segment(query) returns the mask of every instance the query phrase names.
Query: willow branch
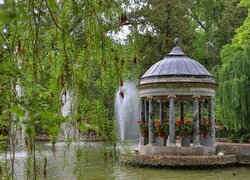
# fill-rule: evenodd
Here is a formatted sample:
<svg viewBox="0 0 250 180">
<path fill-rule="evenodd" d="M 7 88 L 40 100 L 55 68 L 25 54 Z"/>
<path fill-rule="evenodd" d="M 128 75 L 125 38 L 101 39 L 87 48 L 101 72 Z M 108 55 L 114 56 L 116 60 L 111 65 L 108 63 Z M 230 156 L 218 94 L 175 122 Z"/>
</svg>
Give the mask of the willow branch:
<svg viewBox="0 0 250 180">
<path fill-rule="evenodd" d="M 89 1 L 90 0 L 87 0 L 88 3 L 90 7 L 94 13 L 96 17 L 97 21 L 101 26 L 102 23 L 100 19 L 99 20 L 97 13 L 96 12 Z"/>
<path fill-rule="evenodd" d="M 56 26 L 56 27 L 62 31 L 63 31 L 62 27 L 60 27 L 58 23 L 56 21 L 50 8 L 48 4 L 47 0 L 45 0 L 47 6 L 50 14 L 52 18 L 52 20 Z"/>
<path fill-rule="evenodd" d="M 0 34 L 4 41 L 7 47 L 7 50 L 10 54 L 11 52 L 9 48 L 8 42 L 7 41 L 1 32 L 0 33 Z"/>
<path fill-rule="evenodd" d="M 195 13 L 192 14 L 191 12 L 190 15 L 196 22 L 197 20 L 197 22 L 202 28 L 203 29 L 204 29 L 206 33 L 208 30 L 206 27 L 201 21 Z"/>
</svg>

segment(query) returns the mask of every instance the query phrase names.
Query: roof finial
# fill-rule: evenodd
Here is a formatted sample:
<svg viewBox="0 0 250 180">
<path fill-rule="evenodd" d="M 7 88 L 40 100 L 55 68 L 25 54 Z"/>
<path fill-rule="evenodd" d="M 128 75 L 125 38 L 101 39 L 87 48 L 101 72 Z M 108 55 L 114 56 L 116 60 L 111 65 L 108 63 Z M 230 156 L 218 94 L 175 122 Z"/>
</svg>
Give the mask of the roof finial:
<svg viewBox="0 0 250 180">
<path fill-rule="evenodd" d="M 176 46 L 177 48 L 179 45 L 179 40 L 180 39 L 176 38 L 174 39 L 174 43 Z"/>
</svg>

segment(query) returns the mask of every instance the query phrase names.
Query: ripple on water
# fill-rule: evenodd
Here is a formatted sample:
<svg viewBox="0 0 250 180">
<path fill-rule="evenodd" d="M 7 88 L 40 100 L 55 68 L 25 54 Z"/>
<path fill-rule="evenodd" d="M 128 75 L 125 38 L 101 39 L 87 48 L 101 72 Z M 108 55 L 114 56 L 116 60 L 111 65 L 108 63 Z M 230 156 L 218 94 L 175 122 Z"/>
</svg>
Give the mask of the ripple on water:
<svg viewBox="0 0 250 180">
<path fill-rule="evenodd" d="M 101 143 L 93 143 L 93 147 L 91 146 L 86 146 L 85 143 L 81 143 L 80 146 L 85 148 L 86 152 L 89 156 L 88 161 L 83 160 L 79 162 L 77 161 L 76 156 L 75 150 L 77 145 L 73 143 L 70 147 L 69 151 L 65 151 L 65 143 L 59 143 L 56 147 L 56 157 L 51 152 L 51 143 L 46 143 L 41 145 L 40 149 L 43 155 L 43 156 L 47 156 L 48 160 L 47 169 L 47 179 L 59 180 L 64 179 L 68 180 L 81 179 L 114 179 L 125 180 L 129 179 L 136 180 L 166 180 L 164 179 L 173 180 L 179 179 L 192 180 L 215 180 L 219 179 L 224 180 L 232 180 L 236 179 L 243 180 L 249 180 L 250 171 L 250 167 L 228 168 L 223 169 L 195 170 L 187 169 L 183 170 L 177 169 L 176 170 L 170 169 L 159 169 L 141 168 L 121 165 L 109 159 L 104 160 L 102 153 L 99 147 L 101 147 Z M 25 176 L 26 171 L 25 168 L 25 163 L 27 159 L 28 155 L 24 150 L 20 149 L 16 153 L 15 169 L 18 180 L 27 179 Z M 43 159 L 37 152 L 37 158 L 41 160 Z M 3 159 L 5 154 L 0 154 L 0 157 Z"/>
</svg>

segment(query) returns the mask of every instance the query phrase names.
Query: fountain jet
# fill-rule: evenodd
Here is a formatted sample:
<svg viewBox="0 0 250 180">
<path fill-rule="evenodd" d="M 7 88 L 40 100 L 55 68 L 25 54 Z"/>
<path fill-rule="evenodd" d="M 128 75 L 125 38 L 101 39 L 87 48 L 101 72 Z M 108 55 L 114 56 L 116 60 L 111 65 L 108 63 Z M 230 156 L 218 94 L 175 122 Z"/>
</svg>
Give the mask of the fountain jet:
<svg viewBox="0 0 250 180">
<path fill-rule="evenodd" d="M 140 117 L 139 95 L 137 88 L 135 83 L 133 82 L 126 81 L 124 84 L 122 83 L 116 93 L 115 104 L 115 114 L 117 121 L 118 119 L 119 131 L 120 137 L 122 142 L 126 139 L 134 140 L 139 138 L 139 135 L 138 126 L 137 122 Z"/>
</svg>

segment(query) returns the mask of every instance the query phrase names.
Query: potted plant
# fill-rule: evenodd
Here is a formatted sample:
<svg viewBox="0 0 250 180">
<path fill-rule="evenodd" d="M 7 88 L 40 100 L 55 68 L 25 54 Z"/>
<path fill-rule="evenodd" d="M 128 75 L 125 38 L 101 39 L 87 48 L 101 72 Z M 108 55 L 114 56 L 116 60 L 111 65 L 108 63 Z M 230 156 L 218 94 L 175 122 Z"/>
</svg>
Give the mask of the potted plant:
<svg viewBox="0 0 250 180">
<path fill-rule="evenodd" d="M 186 120 L 186 124 L 185 122 L 184 124 L 181 128 L 181 131 L 180 132 L 182 136 L 186 137 L 192 134 L 192 124 L 191 120 Z"/>
<path fill-rule="evenodd" d="M 176 121 L 176 132 L 178 132 L 181 137 L 186 137 L 190 135 L 191 135 L 192 131 L 192 124 L 191 120 L 186 120 L 184 123 L 184 120 L 180 120 Z"/>
<path fill-rule="evenodd" d="M 204 137 L 208 137 L 211 130 L 211 122 L 212 121 L 203 119 L 200 123 L 200 130 L 203 136 Z"/>
<path fill-rule="evenodd" d="M 161 123 L 162 122 L 157 121 L 154 123 L 155 129 L 158 134 L 160 137 L 164 137 L 168 134 L 169 126 L 168 122 L 167 120 L 163 120 L 165 121 Z"/>
<path fill-rule="evenodd" d="M 181 138 L 181 146 L 188 147 L 190 146 L 190 136 L 192 133 L 192 124 L 191 120 L 185 120 L 187 121 L 182 120 L 178 120 L 177 122 L 176 120 L 176 130 L 179 134 Z"/>
<path fill-rule="evenodd" d="M 179 134 L 180 135 L 181 128 L 184 124 L 184 121 L 182 120 L 176 120 L 175 125 L 175 131 L 177 136 Z"/>
<path fill-rule="evenodd" d="M 149 123 L 148 121 L 144 122 L 145 121 L 138 121 L 139 127 L 141 132 L 143 136 L 144 137 L 148 137 L 148 133 Z"/>
</svg>

